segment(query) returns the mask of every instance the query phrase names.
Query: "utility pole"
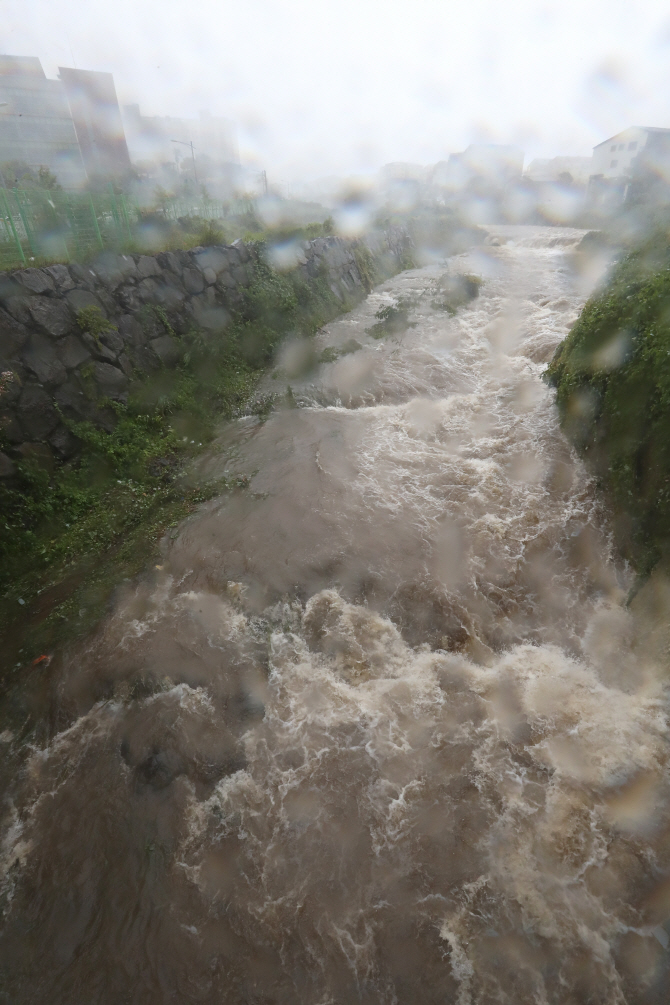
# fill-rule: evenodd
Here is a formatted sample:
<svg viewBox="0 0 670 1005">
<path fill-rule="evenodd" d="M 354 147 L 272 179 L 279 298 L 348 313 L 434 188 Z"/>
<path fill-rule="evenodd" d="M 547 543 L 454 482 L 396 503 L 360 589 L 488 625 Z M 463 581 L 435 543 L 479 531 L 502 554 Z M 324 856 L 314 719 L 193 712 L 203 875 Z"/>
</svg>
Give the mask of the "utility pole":
<svg viewBox="0 0 670 1005">
<path fill-rule="evenodd" d="M 5 190 L 7 188 L 6 183 L 4 177 L 4 175 L 0 169 L 0 181 L 2 185 L 2 186 Z M 7 107 L 9 103 L 7 102 L 0 102 L 0 107 Z"/>
<path fill-rule="evenodd" d="M 198 182 L 196 163 L 194 152 L 194 146 L 192 141 L 187 141 L 189 142 L 173 139 L 172 138 L 171 142 L 178 143 L 185 146 L 190 147 L 193 162 L 194 176 L 197 185 Z"/>
</svg>

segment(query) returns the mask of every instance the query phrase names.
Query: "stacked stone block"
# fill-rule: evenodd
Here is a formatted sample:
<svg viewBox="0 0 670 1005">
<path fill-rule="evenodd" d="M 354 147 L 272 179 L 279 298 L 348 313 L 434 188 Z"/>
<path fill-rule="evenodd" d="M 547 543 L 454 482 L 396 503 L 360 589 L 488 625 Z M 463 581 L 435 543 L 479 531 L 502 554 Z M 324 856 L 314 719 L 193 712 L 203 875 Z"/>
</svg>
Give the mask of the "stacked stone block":
<svg viewBox="0 0 670 1005">
<path fill-rule="evenodd" d="M 252 281 L 258 248 L 236 241 L 232 245 L 146 255 L 104 254 L 90 265 L 61 264 L 0 274 L 0 421 L 5 450 L 0 458 L 0 478 L 13 474 L 13 458 L 34 455 L 49 463 L 71 459 L 77 452 L 78 442 L 62 419 L 91 421 L 102 428 L 112 429 L 116 417 L 108 401 L 125 402 L 132 377 L 175 365 L 180 359 L 180 344 L 166 331 L 163 316 L 178 335 L 196 328 L 206 334 L 224 331 L 233 311 L 241 305 L 244 290 Z M 352 244 L 333 236 L 295 245 L 292 267 L 308 281 L 324 276 L 334 294 L 343 302 L 361 297 L 364 291 Z M 97 335 L 83 331 L 77 321 L 79 310 L 96 306 L 114 327 Z M 146 311 L 147 304 L 162 310 Z"/>
</svg>

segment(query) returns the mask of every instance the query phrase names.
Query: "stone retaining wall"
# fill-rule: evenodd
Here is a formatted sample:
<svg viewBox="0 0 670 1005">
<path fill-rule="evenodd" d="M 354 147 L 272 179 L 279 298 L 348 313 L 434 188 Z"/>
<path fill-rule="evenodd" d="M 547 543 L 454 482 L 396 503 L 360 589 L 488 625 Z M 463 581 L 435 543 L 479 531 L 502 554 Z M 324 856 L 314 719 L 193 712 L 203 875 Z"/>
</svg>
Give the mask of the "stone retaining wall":
<svg viewBox="0 0 670 1005">
<path fill-rule="evenodd" d="M 66 460 L 77 454 L 78 442 L 61 419 L 89 420 L 104 428 L 113 428 L 115 413 L 104 400 L 126 402 L 131 379 L 178 363 L 181 346 L 167 331 L 163 316 L 178 336 L 195 327 L 205 332 L 220 332 L 243 301 L 243 290 L 252 282 L 258 249 L 238 241 L 231 245 L 146 255 L 118 255 L 106 253 L 89 266 L 61 264 L 0 275 L 0 433 L 5 451 L 0 453 L 0 478 L 13 474 L 14 459 L 34 455 L 47 461 Z M 342 304 L 363 297 L 366 283 L 356 264 L 353 244 L 333 236 L 276 248 L 268 254 L 276 268 L 293 268 L 308 281 L 322 275 Z M 82 330 L 76 318 L 80 309 L 95 306 L 116 328 L 96 335 Z M 407 245 L 406 234 L 385 234 L 370 249 L 374 255 L 400 256 Z"/>
</svg>

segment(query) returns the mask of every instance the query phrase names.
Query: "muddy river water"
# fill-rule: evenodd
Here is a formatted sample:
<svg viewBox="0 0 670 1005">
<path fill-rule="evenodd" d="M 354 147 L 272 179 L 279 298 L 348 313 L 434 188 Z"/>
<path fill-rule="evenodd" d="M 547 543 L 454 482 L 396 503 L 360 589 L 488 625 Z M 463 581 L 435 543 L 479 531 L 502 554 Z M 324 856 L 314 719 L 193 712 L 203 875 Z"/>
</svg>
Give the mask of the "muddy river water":
<svg viewBox="0 0 670 1005">
<path fill-rule="evenodd" d="M 94 637 L 66 654 L 54 686 L 60 729 L 46 747 L 32 749 L 3 804 L 0 1002 L 15 1005 L 161 1005 L 169 1003 L 551 1005 L 667 1003 L 670 900 L 670 830 L 665 642 L 645 605 L 624 606 L 633 576 L 614 555 L 606 512 L 588 473 L 565 442 L 542 370 L 586 299 L 587 286 L 573 268 L 577 230 L 497 227 L 500 243 L 392 279 L 316 338 L 334 360 L 301 374 L 304 346 L 289 343 L 265 386 L 280 402 L 266 420 L 245 417 L 225 428 L 193 477 L 248 476 L 249 484 L 206 503 L 165 542 L 160 564 L 122 591 Z M 454 315 L 435 308 L 436 285 L 447 271 L 481 275 L 481 295 Z M 410 301 L 408 330 L 377 340 L 368 334 L 377 309 L 402 297 Z"/>
</svg>

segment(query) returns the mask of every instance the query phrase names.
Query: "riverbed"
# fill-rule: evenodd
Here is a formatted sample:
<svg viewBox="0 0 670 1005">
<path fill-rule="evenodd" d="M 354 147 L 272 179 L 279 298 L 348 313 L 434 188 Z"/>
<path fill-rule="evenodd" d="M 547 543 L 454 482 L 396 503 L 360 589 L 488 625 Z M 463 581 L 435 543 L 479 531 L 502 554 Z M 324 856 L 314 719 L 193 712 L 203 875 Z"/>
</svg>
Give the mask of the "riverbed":
<svg viewBox="0 0 670 1005">
<path fill-rule="evenodd" d="M 485 247 L 394 277 L 309 343 L 288 343 L 261 391 L 276 402 L 268 417 L 246 416 L 226 426 L 190 477 L 226 477 L 241 487 L 205 504 L 166 539 L 157 566 L 119 591 L 113 609 L 91 639 L 65 654 L 53 686 L 56 735 L 46 747 L 32 750 L 4 803 L 1 1002 L 59 1005 L 196 1003 L 529 1005 L 537 1003 L 662 1003 L 667 989 L 670 904 L 667 699 L 664 664 L 642 617 L 625 605 L 634 577 L 615 554 L 607 511 L 593 479 L 566 442 L 543 370 L 590 292 L 573 254 L 583 232 L 557 228 L 496 227 Z M 439 284 L 454 271 L 482 277 L 479 296 L 454 314 L 439 309 Z M 402 299 L 409 305 L 407 329 L 375 338 L 375 312 Z"/>
</svg>

